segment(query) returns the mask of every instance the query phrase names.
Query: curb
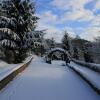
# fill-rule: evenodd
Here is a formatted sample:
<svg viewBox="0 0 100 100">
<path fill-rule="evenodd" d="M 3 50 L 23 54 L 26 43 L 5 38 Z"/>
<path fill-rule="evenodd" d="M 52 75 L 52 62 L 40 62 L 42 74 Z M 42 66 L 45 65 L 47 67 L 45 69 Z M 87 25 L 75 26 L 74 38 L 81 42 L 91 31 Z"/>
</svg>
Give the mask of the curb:
<svg viewBox="0 0 100 100">
<path fill-rule="evenodd" d="M 10 82 L 21 72 L 27 67 L 28 67 L 28 66 L 32 60 L 33 58 L 30 59 L 30 60 L 25 63 L 21 65 L 20 64 L 18 68 L 16 68 L 10 72 L 5 76 L 3 76 L 5 77 L 0 80 L 0 90 L 1 90 Z"/>
</svg>

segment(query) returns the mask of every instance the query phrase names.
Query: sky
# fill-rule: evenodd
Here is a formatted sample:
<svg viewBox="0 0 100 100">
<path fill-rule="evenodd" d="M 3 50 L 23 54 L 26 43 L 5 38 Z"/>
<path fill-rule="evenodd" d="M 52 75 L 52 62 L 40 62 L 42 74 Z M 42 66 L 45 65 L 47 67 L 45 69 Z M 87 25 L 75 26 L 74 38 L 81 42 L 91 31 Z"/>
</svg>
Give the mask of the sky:
<svg viewBox="0 0 100 100">
<path fill-rule="evenodd" d="M 64 31 L 67 31 L 71 37 L 76 37 L 74 36 L 79 35 L 81 38 L 86 39 L 90 41 L 92 41 L 98 36 L 100 36 L 100 0 L 35 0 L 36 4 L 36 14 L 40 19 L 38 21 L 38 29 L 43 30 L 41 29 L 46 29 L 47 34 L 46 35 L 45 37 L 47 38 L 51 38 L 53 37 L 56 41 L 57 42 L 61 42 L 61 40 L 64 34 Z"/>
</svg>

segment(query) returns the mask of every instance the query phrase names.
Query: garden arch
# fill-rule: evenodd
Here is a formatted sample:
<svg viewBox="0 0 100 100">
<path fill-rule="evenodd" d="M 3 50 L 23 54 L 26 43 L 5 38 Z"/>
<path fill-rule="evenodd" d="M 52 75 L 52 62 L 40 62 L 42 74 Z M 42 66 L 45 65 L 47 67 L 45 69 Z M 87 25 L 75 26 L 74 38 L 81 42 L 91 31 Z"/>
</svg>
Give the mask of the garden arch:
<svg viewBox="0 0 100 100">
<path fill-rule="evenodd" d="M 67 63 L 65 64 L 70 63 L 70 54 L 68 53 L 69 52 L 61 48 L 53 48 L 55 49 L 51 49 L 47 54 L 45 58 L 46 58 L 46 62 L 50 64 L 51 64 L 51 61 L 55 59 L 58 60 L 62 60 L 66 62 Z"/>
</svg>

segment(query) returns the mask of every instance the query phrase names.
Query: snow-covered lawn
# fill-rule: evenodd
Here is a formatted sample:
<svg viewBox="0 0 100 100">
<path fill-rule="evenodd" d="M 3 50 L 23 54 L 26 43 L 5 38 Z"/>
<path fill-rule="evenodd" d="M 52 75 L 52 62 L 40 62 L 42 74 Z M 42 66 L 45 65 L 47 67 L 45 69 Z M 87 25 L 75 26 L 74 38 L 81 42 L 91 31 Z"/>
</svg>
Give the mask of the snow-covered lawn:
<svg viewBox="0 0 100 100">
<path fill-rule="evenodd" d="M 0 80 L 1 80 L 7 76 L 15 70 L 19 68 L 20 68 L 20 66 L 30 61 L 33 56 L 30 56 L 26 58 L 22 63 L 16 64 L 9 64 L 3 61 L 0 61 Z"/>
<path fill-rule="evenodd" d="M 7 64 L 6 62 L 2 61 L 0 61 L 0 77 L 6 73 L 19 65 L 21 64 Z"/>
<path fill-rule="evenodd" d="M 33 60 L 27 69 L 19 75 L 9 84 L 8 84 L 6 88 L 1 91 L 0 92 L 0 100 L 100 100 L 100 96 L 97 95 L 87 84 L 87 83 L 82 80 L 79 76 L 66 66 L 60 66 L 62 65 L 62 61 L 61 64 L 57 61 L 52 62 L 52 64 L 50 64 L 44 63 L 42 59 L 37 57 L 33 59 Z"/>
<path fill-rule="evenodd" d="M 17 64 L 7 64 L 6 62 L 2 61 L 0 61 L 0 74 L 3 70 L 8 69 L 13 67 L 11 66 L 15 66 Z"/>
</svg>

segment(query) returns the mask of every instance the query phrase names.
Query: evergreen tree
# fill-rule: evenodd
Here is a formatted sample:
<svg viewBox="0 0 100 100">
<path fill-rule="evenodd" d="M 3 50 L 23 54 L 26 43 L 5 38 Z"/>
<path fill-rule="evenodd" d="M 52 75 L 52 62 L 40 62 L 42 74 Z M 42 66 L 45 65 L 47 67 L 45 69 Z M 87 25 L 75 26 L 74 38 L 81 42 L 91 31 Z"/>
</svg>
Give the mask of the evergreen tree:
<svg viewBox="0 0 100 100">
<path fill-rule="evenodd" d="M 32 39 L 33 33 L 32 35 L 31 31 L 34 31 L 36 27 L 36 23 L 38 18 L 34 15 L 35 13 L 35 5 L 32 3 L 30 3 L 30 0 L 3 0 L 0 7 L 1 7 L 2 14 L 0 16 L 0 47 L 3 48 L 6 56 L 6 58 L 9 50 L 12 52 L 13 52 L 14 56 L 14 61 L 12 62 L 16 63 L 20 62 L 26 57 L 26 53 L 29 49 L 31 46 Z"/>
<path fill-rule="evenodd" d="M 51 49 L 55 47 L 55 41 L 53 37 L 51 39 L 51 43 L 50 46 L 51 44 Z"/>
<path fill-rule="evenodd" d="M 84 58 L 86 62 L 90 62 L 93 63 L 93 60 L 92 56 L 89 52 L 85 52 L 84 54 Z"/>
<path fill-rule="evenodd" d="M 52 39 L 46 39 L 46 43 L 48 47 L 48 49 L 50 49 L 54 48 L 56 43 L 54 39 L 55 38 L 50 38 Z"/>
<path fill-rule="evenodd" d="M 73 58 L 78 59 L 79 59 L 78 50 L 75 46 L 73 49 L 74 53 L 73 54 Z"/>
<path fill-rule="evenodd" d="M 42 30 L 40 31 L 35 31 L 34 37 L 34 41 L 33 50 L 35 54 L 43 56 L 42 55 L 44 54 L 45 50 L 45 42 L 44 35 L 46 34 L 45 31 L 46 30 Z"/>
<path fill-rule="evenodd" d="M 69 34 L 65 31 L 64 35 L 62 40 L 63 48 L 64 49 L 69 51 L 70 49 L 70 41 Z"/>
</svg>

